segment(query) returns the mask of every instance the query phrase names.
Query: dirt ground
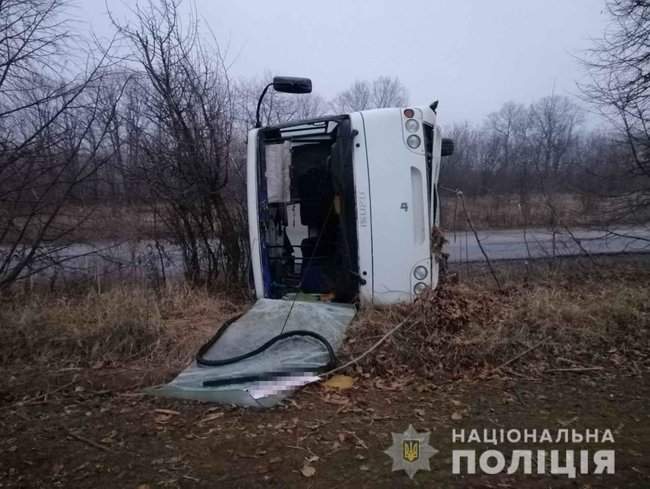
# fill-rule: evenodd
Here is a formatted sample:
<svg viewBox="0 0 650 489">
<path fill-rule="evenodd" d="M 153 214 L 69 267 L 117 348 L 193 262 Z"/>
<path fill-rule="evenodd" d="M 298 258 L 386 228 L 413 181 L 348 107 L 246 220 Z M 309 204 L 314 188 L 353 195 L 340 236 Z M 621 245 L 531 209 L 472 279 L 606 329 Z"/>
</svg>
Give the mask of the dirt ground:
<svg viewBox="0 0 650 489">
<path fill-rule="evenodd" d="M 65 369 L 51 372 L 16 368 L 2 373 L 0 388 L 0 488 L 190 488 L 283 487 L 344 488 L 376 487 L 495 488 L 650 488 L 650 384 L 646 373 L 626 377 L 611 371 L 548 373 L 537 379 L 514 376 L 422 384 L 412 379 L 392 382 L 358 378 L 351 389 L 333 392 L 320 385 L 310 385 L 279 407 L 268 410 L 238 409 L 191 402 L 154 398 L 142 393 L 142 388 L 170 377 L 172 372 L 132 369 Z M 451 474 L 451 429 L 542 428 L 612 429 L 615 437 L 616 473 L 612 475 L 567 477 L 514 474 L 460 476 Z M 391 444 L 391 432 L 403 432 L 411 423 L 417 431 L 431 431 L 431 445 L 440 451 L 431 458 L 431 472 L 419 471 L 411 481 L 403 471 L 391 472 L 391 459 L 383 452 Z"/>
<path fill-rule="evenodd" d="M 194 291 L 172 289 L 157 300 L 150 292 L 127 288 L 78 296 L 26 297 L 24 303 L 3 302 L 4 332 L 0 346 L 0 489 L 23 488 L 161 489 L 166 488 L 360 488 L 373 487 L 589 489 L 602 488 L 650 488 L 650 352 L 648 331 L 650 276 L 647 257 L 619 257 L 593 263 L 500 265 L 498 272 L 506 286 L 504 292 L 489 292 L 492 277 L 484 269 L 453 271 L 459 281 L 430 299 L 408 306 L 361 311 L 353 329 L 350 354 L 356 356 L 412 310 L 418 312 L 419 336 L 406 326 L 347 373 L 355 378 L 352 388 L 334 391 L 316 383 L 299 391 L 280 406 L 268 410 L 244 409 L 158 398 L 145 394 L 143 389 L 172 379 L 222 320 L 241 310 L 241 305 Z M 452 429 L 510 430 L 613 430 L 614 444 L 499 444 L 508 461 L 513 450 L 586 450 L 615 449 L 615 474 L 566 476 L 501 472 L 497 475 L 452 475 L 452 449 L 494 450 L 493 444 L 452 444 Z M 403 433 L 411 424 L 419 432 L 430 432 L 430 443 L 438 452 L 430 459 L 431 471 L 418 471 L 412 481 L 403 471 L 391 472 L 392 460 L 384 452 L 392 443 L 391 433 Z"/>
</svg>

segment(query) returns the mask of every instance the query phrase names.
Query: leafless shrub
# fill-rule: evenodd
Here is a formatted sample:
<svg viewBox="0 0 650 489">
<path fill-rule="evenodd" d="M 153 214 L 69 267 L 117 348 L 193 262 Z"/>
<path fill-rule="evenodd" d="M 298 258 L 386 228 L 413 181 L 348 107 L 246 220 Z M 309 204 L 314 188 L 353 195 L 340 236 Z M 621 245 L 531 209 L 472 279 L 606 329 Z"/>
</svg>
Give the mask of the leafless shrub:
<svg viewBox="0 0 650 489">
<path fill-rule="evenodd" d="M 180 367 L 185 365 L 202 342 L 214 332 L 215 326 L 239 311 L 240 306 L 225 297 L 216 297 L 205 289 L 178 284 L 165 286 L 159 295 L 147 287 L 119 286 L 101 292 L 91 291 L 50 294 L 46 292 L 14 297 L 11 302 L 5 300 L 0 308 L 0 365 L 23 361 L 73 365 L 114 364 L 137 361 L 154 361 L 158 367 L 169 366 Z"/>
<path fill-rule="evenodd" d="M 129 132 L 140 156 L 135 164 L 136 178 L 145 183 L 158 214 L 182 250 L 186 277 L 191 283 L 215 286 L 219 280 L 228 284 L 240 284 L 245 278 L 248 260 L 246 219 L 240 192 L 228 193 L 234 162 L 233 118 L 234 102 L 231 85 L 225 65 L 216 46 L 211 47 L 217 56 L 209 56 L 200 39 L 198 23 L 193 17 L 184 25 L 179 15 L 177 1 L 163 0 L 135 7 L 135 20 L 129 23 L 114 22 L 121 36 L 128 41 L 130 52 L 126 59 L 140 67 L 132 73 L 134 95 L 138 100 L 138 114 L 130 120 Z"/>
<path fill-rule="evenodd" d="M 362 369 L 376 374 L 390 376 L 415 373 L 438 379 L 446 375 L 469 375 L 489 372 L 530 349 L 516 365 L 508 364 L 516 370 L 537 374 L 546 369 L 573 367 L 591 367 L 623 369 L 629 372 L 648 365 L 647 349 L 649 345 L 650 318 L 648 286 L 650 275 L 639 273 L 639 263 L 630 263 L 623 267 L 619 262 L 597 275 L 575 266 L 560 268 L 541 265 L 534 276 L 528 267 L 524 275 L 500 274 L 506 282 L 502 293 L 496 295 L 487 272 L 484 280 L 473 279 L 471 284 L 444 284 L 413 304 L 364 310 L 349 336 L 346 350 L 352 356 L 366 350 L 381 336 L 402 320 L 407 319 L 408 323 L 361 363 Z"/>
</svg>

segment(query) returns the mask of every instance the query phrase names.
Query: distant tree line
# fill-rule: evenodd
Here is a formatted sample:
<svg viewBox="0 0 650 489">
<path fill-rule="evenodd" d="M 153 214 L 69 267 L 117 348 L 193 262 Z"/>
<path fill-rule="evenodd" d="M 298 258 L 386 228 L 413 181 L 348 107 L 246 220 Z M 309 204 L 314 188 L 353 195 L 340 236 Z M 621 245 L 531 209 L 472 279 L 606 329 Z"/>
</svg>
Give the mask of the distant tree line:
<svg viewBox="0 0 650 489">
<path fill-rule="evenodd" d="M 456 141 L 456 151 L 441 168 L 441 181 L 447 186 L 460 189 L 468 195 L 516 195 L 524 213 L 529 210 L 531 195 L 544 196 L 546 204 L 552 209 L 555 195 L 569 193 L 605 203 L 606 213 L 599 221 L 649 222 L 650 211 L 650 0 L 610 0 L 607 5 L 611 23 L 603 37 L 587 55 L 584 62 L 592 82 L 581 87 L 586 106 L 600 112 L 608 123 L 604 128 L 586 129 L 584 110 L 568 97 L 559 95 L 546 96 L 528 106 L 512 102 L 507 103 L 479 124 L 456 124 L 446 133 Z"/>
</svg>

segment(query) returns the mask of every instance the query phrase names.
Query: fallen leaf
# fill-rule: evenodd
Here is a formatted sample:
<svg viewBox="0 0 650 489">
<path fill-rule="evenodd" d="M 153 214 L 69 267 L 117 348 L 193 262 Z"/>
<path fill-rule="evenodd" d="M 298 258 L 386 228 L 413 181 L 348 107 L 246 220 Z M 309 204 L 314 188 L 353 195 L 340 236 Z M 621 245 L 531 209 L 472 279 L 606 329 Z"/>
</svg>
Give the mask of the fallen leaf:
<svg viewBox="0 0 650 489">
<path fill-rule="evenodd" d="M 346 375 L 334 375 L 322 384 L 327 388 L 340 389 L 342 390 L 351 388 L 354 383 L 354 378 Z"/>
<path fill-rule="evenodd" d="M 303 476 L 308 478 L 314 476 L 316 472 L 316 470 L 313 466 L 305 464 L 302 468 L 301 472 Z"/>
</svg>

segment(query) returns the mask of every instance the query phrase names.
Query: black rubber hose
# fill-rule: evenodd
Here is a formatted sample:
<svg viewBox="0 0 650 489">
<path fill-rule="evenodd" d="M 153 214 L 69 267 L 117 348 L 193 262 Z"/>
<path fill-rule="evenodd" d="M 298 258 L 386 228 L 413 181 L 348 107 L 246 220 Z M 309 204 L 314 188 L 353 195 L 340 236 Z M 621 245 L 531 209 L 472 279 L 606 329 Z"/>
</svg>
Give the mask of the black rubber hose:
<svg viewBox="0 0 650 489">
<path fill-rule="evenodd" d="M 257 348 L 249 352 L 236 356 L 219 360 L 214 360 L 206 359 L 205 355 L 210 348 L 218 341 L 225 332 L 241 315 L 228 319 L 212 338 L 207 342 L 201 346 L 196 356 L 196 361 L 199 366 L 208 367 L 214 367 L 228 365 L 241 361 L 259 354 L 270 348 L 277 342 L 293 336 L 308 337 L 314 338 L 324 345 L 329 355 L 329 360 L 327 364 L 314 370 L 314 373 L 328 370 L 336 366 L 337 360 L 335 353 L 331 344 L 321 335 L 315 332 L 307 330 L 293 330 L 282 333 L 272 338 Z M 296 372 L 304 372 L 304 369 L 287 369 L 280 371 L 274 371 L 243 377 L 237 377 L 230 379 L 224 379 L 208 380 L 203 382 L 203 386 L 207 387 L 211 386 L 213 387 L 230 384 L 262 380 L 268 380 L 290 375 Z"/>
</svg>

